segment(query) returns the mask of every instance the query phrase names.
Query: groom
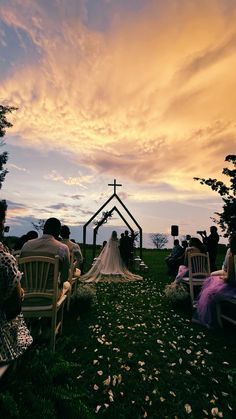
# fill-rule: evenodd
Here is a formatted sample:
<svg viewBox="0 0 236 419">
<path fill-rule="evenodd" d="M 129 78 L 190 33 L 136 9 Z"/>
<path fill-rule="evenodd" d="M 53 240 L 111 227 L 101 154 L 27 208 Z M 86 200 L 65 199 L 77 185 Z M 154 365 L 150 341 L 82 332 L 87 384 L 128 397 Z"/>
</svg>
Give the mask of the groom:
<svg viewBox="0 0 236 419">
<path fill-rule="evenodd" d="M 130 262 L 132 247 L 132 243 L 131 245 L 132 240 L 127 230 L 123 233 L 121 234 L 120 245 L 120 251 L 122 259 L 127 268 L 129 267 Z M 123 236 L 121 235 L 123 234 Z"/>
</svg>

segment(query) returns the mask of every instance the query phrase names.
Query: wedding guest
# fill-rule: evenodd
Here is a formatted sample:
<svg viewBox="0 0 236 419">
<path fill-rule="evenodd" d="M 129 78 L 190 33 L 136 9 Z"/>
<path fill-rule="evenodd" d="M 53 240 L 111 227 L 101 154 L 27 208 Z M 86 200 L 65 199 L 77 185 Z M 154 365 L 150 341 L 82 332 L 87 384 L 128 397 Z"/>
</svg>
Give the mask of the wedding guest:
<svg viewBox="0 0 236 419">
<path fill-rule="evenodd" d="M 195 322 L 205 326 L 208 328 L 214 328 L 218 326 L 216 309 L 217 305 L 220 301 L 226 297 L 236 297 L 236 273 L 234 269 L 234 265 L 233 256 L 236 255 L 236 235 L 235 233 L 230 236 L 230 249 L 227 253 L 227 271 L 223 275 L 215 276 L 211 276 L 205 280 L 204 284 L 200 293 L 196 311 L 193 317 L 193 322 Z"/>
<path fill-rule="evenodd" d="M 195 237 L 191 237 L 189 241 L 189 245 L 186 249 L 184 255 L 184 265 L 180 265 L 179 268 L 178 273 L 175 280 L 177 284 L 178 283 L 182 281 L 180 280 L 184 277 L 188 276 L 188 254 L 191 253 L 206 253 L 206 249 L 204 245 L 199 239 Z"/>
<path fill-rule="evenodd" d="M 61 228 L 60 233 L 61 239 L 62 237 L 61 243 L 62 243 L 66 244 L 69 249 L 70 255 L 73 251 L 73 253 L 77 261 L 77 266 L 78 268 L 83 261 L 83 258 L 81 250 L 79 245 L 71 240 L 70 239 L 70 230 L 68 226 L 64 225 Z"/>
<path fill-rule="evenodd" d="M 175 239 L 173 248 L 171 251 L 170 255 L 165 258 L 165 261 L 167 265 L 168 271 L 168 275 L 172 275 L 174 276 L 177 274 L 179 266 L 183 263 L 184 248 L 181 246 L 178 239 Z"/>
<path fill-rule="evenodd" d="M 132 247 L 132 239 L 129 235 L 129 234 L 128 230 L 125 230 L 124 235 L 123 239 L 122 237 L 122 241 L 120 244 L 120 253 L 121 251 L 123 261 L 127 268 L 129 266 L 131 257 Z"/>
<path fill-rule="evenodd" d="M 210 263 L 210 267 L 211 271 L 215 271 L 217 268 L 216 264 L 216 260 L 218 248 L 219 236 L 217 232 L 217 227 L 215 226 L 211 226 L 210 229 L 210 234 L 211 235 L 207 236 L 206 231 L 200 232 L 198 233 L 202 236 L 203 240 L 203 244 L 204 243 L 209 254 Z"/>
<path fill-rule="evenodd" d="M 188 241 L 186 240 L 182 240 L 181 244 L 183 249 L 184 249 L 185 251 L 188 246 Z"/>
<path fill-rule="evenodd" d="M 119 248 L 121 257 L 123 262 L 125 263 L 125 246 L 124 233 L 121 233 L 119 244 Z"/>
<path fill-rule="evenodd" d="M 21 257 L 27 256 L 38 255 L 54 256 L 58 255 L 60 260 L 59 264 L 60 276 L 61 281 L 60 286 L 61 290 L 63 287 L 63 293 L 67 292 L 70 287 L 69 281 L 67 281 L 69 273 L 70 261 L 69 249 L 67 245 L 58 241 L 58 239 L 61 229 L 61 225 L 60 221 L 56 218 L 50 218 L 45 221 L 42 237 L 31 240 L 25 243 L 22 248 L 20 254 Z"/>
<path fill-rule="evenodd" d="M 21 249 L 26 242 L 33 239 L 38 238 L 38 233 L 36 231 L 30 230 L 32 231 L 29 231 L 25 234 L 20 237 L 16 242 L 14 246 L 14 250 L 21 250 Z"/>
<path fill-rule="evenodd" d="M 23 314 L 21 312 L 21 300 L 23 293 L 20 284 L 22 274 L 18 269 L 17 264 L 15 259 L 4 246 L 2 242 L 5 218 L 7 207 L 6 201 L 2 200 L 0 203 L 0 363 L 7 364 L 21 356 L 32 343 L 33 340 L 23 318 Z"/>
</svg>

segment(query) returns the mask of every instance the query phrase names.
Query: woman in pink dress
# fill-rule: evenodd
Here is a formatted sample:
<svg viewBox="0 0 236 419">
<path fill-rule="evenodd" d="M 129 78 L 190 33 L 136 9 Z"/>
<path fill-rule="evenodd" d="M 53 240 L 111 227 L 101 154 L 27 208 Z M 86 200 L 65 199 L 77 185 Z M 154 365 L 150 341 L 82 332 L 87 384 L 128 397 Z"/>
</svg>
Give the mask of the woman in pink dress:
<svg viewBox="0 0 236 419">
<path fill-rule="evenodd" d="M 227 272 L 223 273 L 218 276 L 211 276 L 205 280 L 204 284 L 200 293 L 196 311 L 193 317 L 193 322 L 201 324 L 209 328 L 213 328 L 218 327 L 217 317 L 216 312 L 216 308 L 217 304 L 226 297 L 236 297 L 236 276 L 234 264 L 234 258 L 232 257 L 236 255 L 236 232 L 230 238 L 230 251 L 227 252 Z"/>
<path fill-rule="evenodd" d="M 187 267 L 188 261 L 188 254 L 191 253 L 206 253 L 206 249 L 204 245 L 198 238 L 194 237 L 192 237 L 189 242 L 189 246 L 186 248 L 185 252 L 184 261 L 184 265 L 180 265 L 175 281 L 177 284 L 181 282 L 182 278 L 187 277 L 188 275 L 188 265 Z"/>
</svg>

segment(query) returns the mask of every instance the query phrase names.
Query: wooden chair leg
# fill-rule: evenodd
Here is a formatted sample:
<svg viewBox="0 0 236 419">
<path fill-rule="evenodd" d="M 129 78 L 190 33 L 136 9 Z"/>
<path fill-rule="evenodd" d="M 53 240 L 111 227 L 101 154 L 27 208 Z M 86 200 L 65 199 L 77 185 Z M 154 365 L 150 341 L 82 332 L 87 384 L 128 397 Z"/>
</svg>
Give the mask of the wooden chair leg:
<svg viewBox="0 0 236 419">
<path fill-rule="evenodd" d="M 64 306 L 62 306 L 61 311 L 60 326 L 60 333 L 62 333 L 63 324 L 64 314 Z"/>
<path fill-rule="evenodd" d="M 57 316 L 56 316 L 52 318 L 51 327 L 51 331 L 50 344 L 50 348 L 52 352 L 55 352 L 56 335 L 56 330 Z"/>
<path fill-rule="evenodd" d="M 194 285 L 190 284 L 190 294 L 192 306 L 194 306 L 194 291 L 193 286 Z"/>
<path fill-rule="evenodd" d="M 67 311 L 69 311 L 70 305 L 70 301 L 72 292 L 72 288 L 68 291 L 67 298 L 67 304 L 66 302 L 67 307 Z"/>
</svg>

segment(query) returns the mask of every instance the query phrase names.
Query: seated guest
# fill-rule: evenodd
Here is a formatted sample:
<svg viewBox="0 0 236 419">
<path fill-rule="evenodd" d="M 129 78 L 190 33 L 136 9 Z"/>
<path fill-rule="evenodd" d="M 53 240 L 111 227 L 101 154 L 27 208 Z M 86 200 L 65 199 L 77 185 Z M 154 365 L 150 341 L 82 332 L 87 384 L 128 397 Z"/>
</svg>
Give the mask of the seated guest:
<svg viewBox="0 0 236 419">
<path fill-rule="evenodd" d="M 171 275 L 176 275 L 179 267 L 183 261 L 184 250 L 182 246 L 180 246 L 179 241 L 180 240 L 176 239 L 174 241 L 174 246 L 170 254 L 165 260 L 166 263 L 168 268 L 168 274 Z"/>
<path fill-rule="evenodd" d="M 181 243 L 182 247 L 184 250 L 185 251 L 188 246 L 188 241 L 187 240 L 183 240 Z"/>
<path fill-rule="evenodd" d="M 236 235 L 235 233 L 230 236 L 230 249 L 227 253 L 227 271 L 223 275 L 215 276 L 211 276 L 205 281 L 200 293 L 196 311 L 193 317 L 193 321 L 209 328 L 214 328 L 218 326 L 217 319 L 216 309 L 217 303 L 226 297 L 236 297 L 236 274 L 234 270 L 234 264 L 232 256 L 236 255 Z"/>
<path fill-rule="evenodd" d="M 27 327 L 24 321 L 23 315 L 21 312 L 21 301 L 23 293 L 20 284 L 21 277 L 22 275 L 17 266 L 16 259 L 8 251 L 0 241 L 0 359 L 0 363 L 7 364 L 21 356 L 32 343 L 33 340 Z M 4 224 L 6 211 L 7 207 L 5 200 L 0 201 L 0 240 L 3 238 Z"/>
<path fill-rule="evenodd" d="M 14 246 L 14 250 L 21 250 L 21 249 L 25 243 L 29 240 L 30 240 L 34 239 L 38 237 L 38 233 L 35 231 L 32 230 L 28 232 L 20 237 L 16 242 Z"/>
<path fill-rule="evenodd" d="M 211 276 L 216 276 L 223 275 L 227 272 L 228 268 L 228 263 L 229 257 L 231 253 L 231 251 L 229 247 L 226 252 L 225 256 L 222 266 L 223 267 L 219 270 L 218 270 L 211 272 Z"/>
<path fill-rule="evenodd" d="M 195 237 L 191 237 L 189 241 L 189 245 L 186 249 L 184 255 L 184 265 L 180 265 L 179 268 L 178 273 L 176 277 L 176 283 L 181 282 L 181 279 L 184 277 L 188 276 L 188 254 L 191 253 L 206 253 L 206 249 L 204 245 L 199 239 Z"/>
<path fill-rule="evenodd" d="M 79 245 L 69 239 L 70 234 L 70 230 L 68 226 L 64 225 L 61 228 L 60 233 L 61 239 L 62 237 L 61 243 L 62 243 L 66 244 L 69 249 L 71 255 L 72 252 L 72 250 L 77 261 L 77 266 L 78 268 L 83 261 L 83 258 L 81 250 Z"/>
<path fill-rule="evenodd" d="M 31 240 L 25 243 L 22 248 L 20 254 L 21 257 L 28 256 L 37 255 L 44 256 L 54 256 L 58 255 L 60 260 L 59 264 L 60 276 L 61 281 L 60 288 L 63 288 L 63 293 L 67 292 L 70 287 L 68 280 L 69 271 L 70 263 L 70 258 L 68 246 L 58 240 L 61 228 L 61 222 L 56 218 L 49 218 L 45 223 L 42 237 Z"/>
<path fill-rule="evenodd" d="M 217 227 L 215 226 L 211 226 L 210 229 L 210 234 L 211 235 L 207 236 L 206 231 L 199 232 L 203 239 L 203 243 L 204 243 L 209 254 L 210 263 L 210 267 L 211 271 L 215 271 L 217 269 L 216 264 L 216 260 L 218 248 L 219 236 L 217 232 Z"/>
</svg>

